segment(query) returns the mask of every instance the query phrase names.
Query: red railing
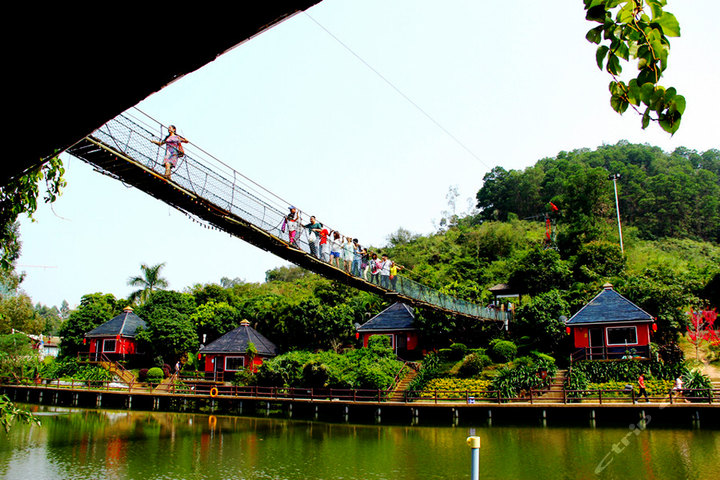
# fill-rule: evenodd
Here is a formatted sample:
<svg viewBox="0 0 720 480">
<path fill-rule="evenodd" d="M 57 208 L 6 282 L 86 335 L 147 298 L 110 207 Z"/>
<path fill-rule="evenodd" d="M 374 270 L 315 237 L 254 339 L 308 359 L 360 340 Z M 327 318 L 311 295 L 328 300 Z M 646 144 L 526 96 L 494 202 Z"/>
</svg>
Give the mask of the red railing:
<svg viewBox="0 0 720 480">
<path fill-rule="evenodd" d="M 532 389 L 514 397 L 506 397 L 498 390 L 444 390 L 406 391 L 404 397 L 405 403 L 453 403 L 482 404 L 521 403 L 538 404 L 553 403 L 596 403 L 600 404 L 621 403 L 643 403 L 646 397 L 638 397 L 634 391 L 618 390 L 557 390 L 563 397 L 542 398 L 549 391 Z M 280 399 L 319 401 L 334 401 L 375 403 L 385 401 L 391 392 L 387 390 L 243 386 L 234 386 L 206 383 L 187 385 L 182 383 L 169 385 L 168 390 L 160 395 L 188 395 L 215 398 L 252 398 L 265 400 Z M 139 384 L 123 386 L 119 386 L 117 382 L 105 381 L 89 381 L 31 378 L 7 378 L 0 378 L 1 385 L 20 385 L 33 388 L 44 388 L 76 390 L 129 392 L 135 387 L 134 393 L 138 393 Z M 681 396 L 671 390 L 668 394 L 648 396 L 647 403 L 720 403 L 720 389 L 684 389 Z M 152 387 L 157 385 L 149 385 L 147 393 L 152 395 Z"/>
</svg>

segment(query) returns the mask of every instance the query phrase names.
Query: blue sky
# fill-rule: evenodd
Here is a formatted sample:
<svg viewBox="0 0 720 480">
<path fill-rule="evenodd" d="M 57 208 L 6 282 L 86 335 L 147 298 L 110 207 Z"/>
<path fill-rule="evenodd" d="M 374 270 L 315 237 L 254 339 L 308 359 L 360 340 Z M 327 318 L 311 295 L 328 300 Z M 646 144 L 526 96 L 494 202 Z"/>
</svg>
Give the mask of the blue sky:
<svg viewBox="0 0 720 480">
<path fill-rule="evenodd" d="M 720 18 L 720 2 L 712 0 L 670 1 L 667 7 L 680 21 L 683 37 L 672 39 L 670 63 L 662 84 L 675 86 L 688 103 L 681 129 L 672 138 L 654 125 L 643 131 L 634 112 L 619 116 L 609 108 L 609 77 L 595 66 L 594 47 L 583 38 L 592 24 L 585 21 L 581 0 L 529 2 L 325 0 L 307 12 L 295 16 L 234 49 L 141 102 L 138 107 L 164 124 L 174 124 L 190 141 L 308 213 L 367 244 L 383 245 L 388 235 L 402 227 L 416 233 L 429 233 L 447 206 L 445 196 L 452 185 L 460 191 L 459 210 L 464 212 L 482 183 L 482 176 L 495 165 L 518 170 L 561 151 L 626 141 L 656 145 L 670 152 L 680 145 L 700 151 L 719 147 L 717 113 L 720 109 L 718 46 L 720 37 L 712 19 Z M 181 290 L 196 283 L 218 282 L 222 276 L 262 282 L 265 271 L 287 263 L 226 234 L 204 228 L 146 194 L 98 174 L 82 162 L 65 154 L 68 187 L 54 206 L 41 205 L 32 223 L 23 218 L 21 232 L 23 247 L 18 269 L 28 273 L 22 287 L 36 302 L 58 306 L 64 299 L 75 306 L 84 293 L 105 292 L 124 298 L 131 290 L 126 280 L 139 272 L 140 263 L 167 263 L 164 274 L 173 289 Z"/>
</svg>

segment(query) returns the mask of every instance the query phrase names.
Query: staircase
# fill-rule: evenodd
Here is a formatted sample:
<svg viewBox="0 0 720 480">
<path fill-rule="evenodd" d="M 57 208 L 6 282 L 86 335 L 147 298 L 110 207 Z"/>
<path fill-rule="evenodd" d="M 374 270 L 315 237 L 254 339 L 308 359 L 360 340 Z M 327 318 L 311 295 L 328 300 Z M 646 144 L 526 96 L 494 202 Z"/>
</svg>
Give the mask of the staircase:
<svg viewBox="0 0 720 480">
<path fill-rule="evenodd" d="M 418 371 L 413 368 L 409 368 L 407 373 L 396 385 L 394 390 L 388 397 L 388 402 L 403 402 L 405 398 L 405 392 L 414 379 L 417 375 Z"/>
<path fill-rule="evenodd" d="M 171 393 L 174 383 L 177 378 L 177 374 L 175 373 L 169 377 L 162 380 L 163 381 L 153 389 L 153 393 Z"/>
<path fill-rule="evenodd" d="M 107 360 L 99 362 L 100 366 L 104 368 L 117 377 L 121 381 L 125 383 L 130 386 L 137 382 L 133 374 L 127 370 L 117 363 L 112 361 Z"/>
<path fill-rule="evenodd" d="M 564 399 L 564 395 L 563 391 L 567 375 L 567 370 L 558 370 L 552 380 L 549 391 L 539 397 L 537 401 L 540 403 L 562 403 Z"/>
</svg>

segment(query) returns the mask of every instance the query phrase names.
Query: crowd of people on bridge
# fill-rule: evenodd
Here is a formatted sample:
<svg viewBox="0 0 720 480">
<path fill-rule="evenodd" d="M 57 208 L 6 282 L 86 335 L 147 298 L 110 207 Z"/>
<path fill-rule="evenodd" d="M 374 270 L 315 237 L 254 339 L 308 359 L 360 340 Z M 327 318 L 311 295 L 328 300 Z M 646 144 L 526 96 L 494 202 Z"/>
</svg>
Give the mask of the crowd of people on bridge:
<svg viewBox="0 0 720 480">
<path fill-rule="evenodd" d="M 300 212 L 293 206 L 289 206 L 289 213 L 285 216 L 280 230 L 288 233 L 288 244 L 300 249 L 298 242 L 302 233 L 306 233 L 309 249 L 311 255 L 344 271 L 349 274 L 379 285 L 384 288 L 395 290 L 397 285 L 398 271 L 404 268 L 388 258 L 387 254 L 383 253 L 378 257 L 377 253 L 369 251 L 360 245 L 358 239 L 344 235 L 337 231 L 329 228 L 318 222 L 315 216 L 310 216 L 309 223 L 303 224 Z"/>
</svg>

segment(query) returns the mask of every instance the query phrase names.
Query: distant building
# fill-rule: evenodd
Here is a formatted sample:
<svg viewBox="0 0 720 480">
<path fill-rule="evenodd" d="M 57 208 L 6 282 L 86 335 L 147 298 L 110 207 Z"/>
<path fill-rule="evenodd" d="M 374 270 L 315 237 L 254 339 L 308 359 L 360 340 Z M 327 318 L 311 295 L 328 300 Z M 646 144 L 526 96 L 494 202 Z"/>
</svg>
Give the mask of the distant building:
<svg viewBox="0 0 720 480">
<path fill-rule="evenodd" d="M 210 377 L 214 379 L 227 381 L 232 379 L 237 372 L 245 369 L 256 371 L 258 366 L 262 364 L 265 359 L 277 356 L 279 352 L 277 346 L 250 326 L 249 320 L 242 320 L 239 327 L 231 331 L 200 349 L 199 354 L 204 356 L 206 377 Z M 247 351 L 250 343 L 254 345 L 256 352 L 254 356 Z"/>
<path fill-rule="evenodd" d="M 132 308 L 128 306 L 124 309 L 122 313 L 85 334 L 85 338 L 89 345 L 89 360 L 96 361 L 100 361 L 103 355 L 111 360 L 125 359 L 129 355 L 135 355 L 140 353 L 137 348 L 136 333 L 139 328 L 146 328 L 147 323 L 134 313 Z"/>
<path fill-rule="evenodd" d="M 400 302 L 396 302 L 357 328 L 358 335 L 361 337 L 364 347 L 367 347 L 369 338 L 375 335 L 385 335 L 389 337 L 391 345 L 396 354 L 401 357 L 407 356 L 409 352 L 413 352 L 417 350 L 418 346 L 418 333 L 414 323 L 415 320 L 412 308 Z"/>
<path fill-rule="evenodd" d="M 649 358 L 649 350 L 651 330 L 654 320 L 651 315 L 612 289 L 612 284 L 604 284 L 602 291 L 565 323 L 573 339 L 574 351 L 571 357 L 572 361 L 587 359 L 617 359 L 637 357 Z"/>
</svg>

